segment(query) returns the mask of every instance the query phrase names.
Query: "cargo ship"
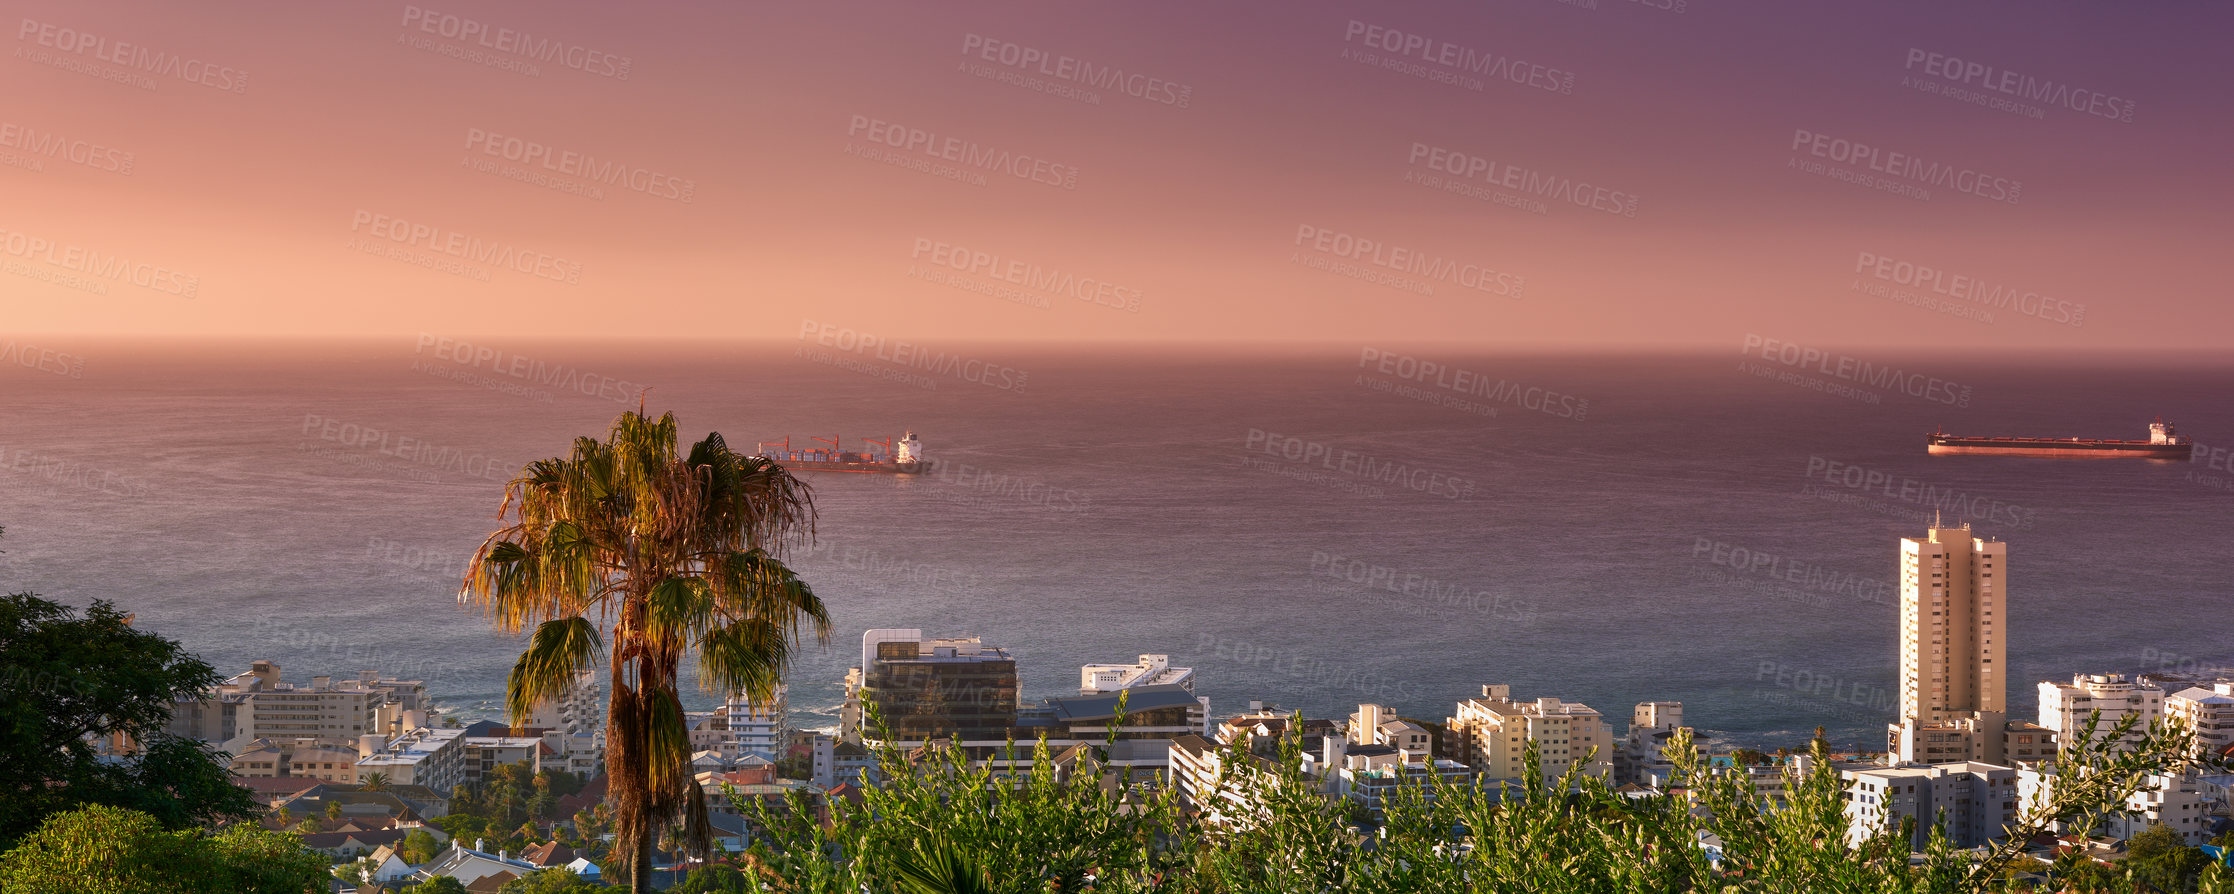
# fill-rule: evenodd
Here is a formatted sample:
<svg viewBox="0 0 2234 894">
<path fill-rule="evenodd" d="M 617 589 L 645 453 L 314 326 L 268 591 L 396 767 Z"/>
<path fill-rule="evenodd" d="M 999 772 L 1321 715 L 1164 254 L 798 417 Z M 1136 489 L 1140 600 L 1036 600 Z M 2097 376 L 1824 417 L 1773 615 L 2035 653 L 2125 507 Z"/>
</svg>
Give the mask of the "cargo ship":
<svg viewBox="0 0 2234 894">
<path fill-rule="evenodd" d="M 931 461 L 925 458 L 922 445 L 916 434 L 910 430 L 896 442 L 871 438 L 862 438 L 866 446 L 859 452 L 841 450 L 842 439 L 835 435 L 828 438 L 815 437 L 811 440 L 830 446 L 793 450 L 788 437 L 779 442 L 762 442 L 756 446 L 757 455 L 768 459 L 791 471 L 826 471 L 872 473 L 919 474 L 930 471 Z"/>
<path fill-rule="evenodd" d="M 1935 431 L 1927 436 L 1927 452 L 1934 455 L 1958 454 L 2066 457 L 2129 457 L 2185 461 L 2190 458 L 2193 446 L 2191 441 L 2176 434 L 2174 426 L 2159 417 L 2149 427 L 2151 436 L 2148 440 L 2023 438 L 2019 437 L 1975 437 L 1957 436 Z"/>
</svg>

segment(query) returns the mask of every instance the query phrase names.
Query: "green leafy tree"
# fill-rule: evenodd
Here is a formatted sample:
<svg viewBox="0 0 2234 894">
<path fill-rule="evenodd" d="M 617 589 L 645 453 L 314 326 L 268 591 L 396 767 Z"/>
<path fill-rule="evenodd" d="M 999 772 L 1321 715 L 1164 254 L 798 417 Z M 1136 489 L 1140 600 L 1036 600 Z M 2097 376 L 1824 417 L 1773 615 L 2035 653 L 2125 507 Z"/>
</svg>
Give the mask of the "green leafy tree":
<svg viewBox="0 0 2234 894">
<path fill-rule="evenodd" d="M 887 746 L 877 752 L 886 783 L 863 791 L 860 806 L 834 801 L 823 823 L 801 797 L 789 809 L 748 812 L 761 831 L 750 854 L 753 890 L 827 894 L 995 891 L 1005 894 L 1171 892 L 1175 894 L 1363 894 L 1463 892 L 1761 894 L 1952 894 L 2028 890 L 2012 873 L 2026 841 L 2054 824 L 2080 824 L 2119 805 L 2187 751 L 2185 731 L 2161 724 L 2129 739 L 2130 722 L 2102 736 L 2085 731 L 2059 756 L 2046 792 L 2024 804 L 2003 843 L 1974 852 L 1956 850 L 1942 829 L 1928 828 L 1919 854 L 1909 827 L 1886 828 L 1853 837 L 1846 814 L 1846 786 L 1822 741 L 1811 743 L 1809 770 L 1785 767 L 1787 795 L 1781 804 L 1762 803 L 1747 775 L 1715 769 L 1680 731 L 1667 748 L 1674 769 L 1670 795 L 1628 798 L 1585 771 L 1587 756 L 1547 774 L 1537 751 L 1529 747 L 1518 783 L 1475 785 L 1444 780 L 1400 784 L 1387 799 L 1379 827 L 1360 835 L 1349 830 L 1344 807 L 1301 769 L 1298 723 L 1271 760 L 1235 749 L 1226 754 L 1202 814 L 1181 811 L 1171 791 L 1140 791 L 1121 776 L 1113 786 L 1086 768 L 1059 780 L 1041 747 L 1030 769 L 1009 785 L 950 748 L 912 757 Z M 2069 860 L 2056 865 L 2057 890 L 2234 894 L 2234 875 L 2214 865 L 2178 889 Z M 2145 843 L 2137 856 L 2146 862 L 2178 850 Z"/>
<path fill-rule="evenodd" d="M 324 891 L 329 868 L 325 857 L 303 847 L 295 837 L 237 824 L 213 836 L 194 830 L 167 831 L 156 817 L 143 812 L 105 805 L 94 805 L 54 815 L 18 845 L 0 856 L 0 890 L 23 894 L 307 894 Z"/>
<path fill-rule="evenodd" d="M 686 849 L 703 855 L 712 840 L 703 791 L 693 778 L 689 740 L 677 689 L 680 662 L 695 654 L 702 688 L 771 697 L 805 624 L 826 640 L 830 623 L 824 605 L 778 556 L 785 546 L 811 538 L 814 512 L 808 487 L 777 464 L 734 452 L 714 433 L 679 453 L 675 417 L 630 412 L 618 418 L 605 439 L 577 438 L 570 455 L 532 462 L 509 484 L 500 515 L 514 522 L 491 535 L 478 550 L 461 592 L 506 632 L 534 631 L 508 679 L 507 708 L 513 724 L 523 722 L 538 701 L 560 695 L 607 653 L 611 685 L 605 757 L 619 858 L 629 869 L 631 891 L 646 892 L 653 838 L 679 818 Z"/>
<path fill-rule="evenodd" d="M 2157 891 L 2170 892 L 2194 892 L 2211 860 L 2201 849 L 2187 845 L 2181 835 L 2169 825 L 2158 822 L 2128 841 L 2127 856 L 2122 865 L 2131 878 Z"/>
<path fill-rule="evenodd" d="M 432 834 L 420 828 L 407 835 L 397 852 L 397 857 L 407 864 L 414 865 L 428 863 L 443 850 Z"/>
<path fill-rule="evenodd" d="M 0 598 L 0 719 L 0 846 L 2 850 L 55 814 L 87 804 L 105 804 L 143 811 L 169 830 L 256 817 L 261 811 L 249 792 L 231 783 L 226 763 L 210 748 L 165 732 L 175 698 L 198 696 L 219 681 L 214 670 L 166 638 L 134 629 L 110 603 L 98 600 L 83 612 L 27 593 Z M 100 761 L 90 741 L 125 735 L 141 747 L 128 761 Z"/>
<path fill-rule="evenodd" d="M 692 870 L 682 883 L 668 889 L 666 894 L 758 894 L 762 889 L 747 879 L 746 875 L 735 867 L 726 865 L 714 865 Z"/>
<path fill-rule="evenodd" d="M 469 894 L 468 890 L 464 884 L 455 878 L 447 876 L 439 876 L 410 889 L 411 894 Z"/>
<path fill-rule="evenodd" d="M 552 868 L 535 871 L 506 883 L 499 890 L 499 894 L 592 894 L 609 890 L 603 886 L 587 880 L 571 870 L 560 868 Z"/>
</svg>

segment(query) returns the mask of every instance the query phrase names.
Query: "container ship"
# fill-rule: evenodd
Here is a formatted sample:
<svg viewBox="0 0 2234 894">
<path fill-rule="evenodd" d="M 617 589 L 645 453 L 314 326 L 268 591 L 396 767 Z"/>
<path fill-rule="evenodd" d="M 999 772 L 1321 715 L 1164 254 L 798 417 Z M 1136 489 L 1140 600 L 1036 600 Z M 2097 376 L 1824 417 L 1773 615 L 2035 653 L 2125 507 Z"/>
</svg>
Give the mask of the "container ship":
<svg viewBox="0 0 2234 894">
<path fill-rule="evenodd" d="M 871 438 L 862 438 L 866 446 L 859 452 L 841 451 L 842 440 L 836 434 L 828 438 L 813 437 L 814 442 L 829 444 L 828 448 L 792 449 L 789 437 L 780 442 L 762 442 L 756 446 L 757 455 L 768 459 L 791 471 L 826 471 L 872 473 L 919 474 L 930 471 L 931 461 L 925 458 L 921 442 L 913 431 L 908 431 L 896 442 Z"/>
<path fill-rule="evenodd" d="M 2193 446 L 2191 441 L 2176 434 L 2174 426 L 2159 417 L 2149 427 L 2151 435 L 2148 440 L 2023 438 L 2019 437 L 1966 437 L 1934 432 L 1927 435 L 1927 453 L 1932 454 L 1965 454 L 2067 457 L 2130 457 L 2184 461 L 2190 458 Z"/>
</svg>

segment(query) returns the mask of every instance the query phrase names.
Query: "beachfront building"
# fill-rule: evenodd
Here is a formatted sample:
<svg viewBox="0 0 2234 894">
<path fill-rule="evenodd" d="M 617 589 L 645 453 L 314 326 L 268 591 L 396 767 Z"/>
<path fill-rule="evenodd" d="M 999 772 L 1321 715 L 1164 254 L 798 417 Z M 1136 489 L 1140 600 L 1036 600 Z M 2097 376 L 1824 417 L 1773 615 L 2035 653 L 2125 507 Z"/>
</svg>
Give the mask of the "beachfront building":
<svg viewBox="0 0 2234 894">
<path fill-rule="evenodd" d="M 787 711 L 787 687 L 778 683 L 771 698 L 763 702 L 751 699 L 741 692 L 732 693 L 722 708 L 726 716 L 726 739 L 721 750 L 728 759 L 735 760 L 750 755 L 776 761 L 783 757 L 784 727 Z"/>
<path fill-rule="evenodd" d="M 2070 741 L 2087 728 L 2089 718 L 2096 712 L 2101 713 L 2095 737 L 2104 737 L 2127 717 L 2139 717 L 2126 739 L 2129 745 L 2144 737 L 2150 727 L 2163 713 L 2165 693 L 2123 674 L 2076 674 L 2069 685 L 2043 680 L 2038 685 L 2038 725 L 2054 731 L 2061 741 Z"/>
<path fill-rule="evenodd" d="M 442 794 L 469 780 L 464 729 L 435 729 L 422 727 L 406 733 L 356 761 L 359 779 L 372 773 L 383 774 L 388 783 L 395 785 L 419 785 Z M 477 756 L 472 778 L 478 778 L 480 770 Z"/>
<path fill-rule="evenodd" d="M 537 702 L 523 726 L 522 735 L 532 728 L 548 739 L 559 758 L 550 766 L 584 776 L 593 775 L 602 764 L 608 713 L 604 692 L 596 670 L 583 670 L 561 695 Z"/>
<path fill-rule="evenodd" d="M 1349 718 L 1345 733 L 1352 744 L 1363 746 L 1379 745 L 1425 753 L 1434 753 L 1433 735 L 1421 724 L 1401 718 L 1384 705 L 1362 702 Z"/>
<path fill-rule="evenodd" d="M 1546 780 L 1556 779 L 1579 760 L 1586 774 L 1605 779 L 1612 775 L 1612 734 L 1601 713 L 1583 704 L 1549 697 L 1526 701 L 1513 700 L 1508 684 L 1484 684 L 1481 696 L 1458 702 L 1456 713 L 1447 720 L 1451 752 L 1487 780 L 1520 780 L 1525 774 L 1524 754 L 1528 745 L 1534 743 L 1540 758 L 1540 770 Z"/>
<path fill-rule="evenodd" d="M 1398 746 L 1380 742 L 1360 743 L 1355 732 L 1349 736 L 1325 736 L 1312 772 L 1321 776 L 1326 793 L 1335 798 L 1348 800 L 1363 808 L 1375 821 L 1383 817 L 1389 799 L 1405 784 L 1417 786 L 1427 798 L 1433 799 L 1436 778 L 1459 784 L 1471 784 L 1473 773 L 1464 763 L 1435 756 L 1430 746 L 1422 740 L 1415 746 Z"/>
<path fill-rule="evenodd" d="M 1666 749 L 1683 725 L 1683 704 L 1679 701 L 1651 701 L 1636 704 L 1626 738 L 1614 749 L 1612 781 L 1617 785 L 1637 785 L 1657 788 L 1665 785 L 1674 770 Z M 1703 752 L 1708 740 L 1693 731 L 1692 744 Z"/>
<path fill-rule="evenodd" d="M 1091 696 L 1136 687 L 1167 685 L 1178 686 L 1191 693 L 1194 688 L 1194 673 L 1192 668 L 1171 667 L 1169 655 L 1143 654 L 1136 663 L 1131 665 L 1097 664 L 1081 665 L 1080 695 Z"/>
<path fill-rule="evenodd" d="M 2183 720 L 2195 736 L 2194 755 L 2199 758 L 2211 757 L 2234 758 L 2234 681 L 2220 680 L 2209 685 L 2185 688 L 2166 697 L 2163 709 L 2164 715 Z"/>
<path fill-rule="evenodd" d="M 979 638 L 927 639 L 920 629 L 871 629 L 862 634 L 861 663 L 849 672 L 840 729 L 843 739 L 874 746 L 882 732 L 872 727 L 868 708 L 874 705 L 893 739 L 905 749 L 931 742 L 948 742 L 958 737 L 972 758 L 988 757 L 1005 747 L 1016 726 L 1019 706 L 1016 662 L 1006 650 L 983 644 Z"/>
<path fill-rule="evenodd" d="M 1924 538 L 1903 538 L 1898 546 L 1901 569 L 1899 720 L 1888 727 L 1887 765 L 1938 764 L 1968 761 L 2004 765 L 2042 754 L 2042 734 L 2053 744 L 2053 728 L 2007 720 L 2007 543 L 1974 537 L 1967 522 L 1959 527 L 1932 526 Z"/>
<path fill-rule="evenodd" d="M 2185 843 L 2191 846 L 2209 843 L 2218 803 L 2208 779 L 2191 769 L 2150 775 L 2144 785 L 2127 798 L 2122 810 L 2108 810 L 2096 829 L 2075 829 L 2064 823 L 2055 824 L 2056 831 L 2106 836 L 2115 839 L 2129 839 L 2156 824 L 2164 824 L 2180 834 Z M 2055 780 L 2053 765 L 2024 768 L 2019 775 L 2018 792 L 2024 803 L 2052 793 Z"/>
<path fill-rule="evenodd" d="M 253 662 L 250 670 L 223 681 L 201 696 L 175 700 L 167 729 L 171 734 L 200 741 L 237 753 L 251 740 L 270 739 L 289 753 L 297 740 L 354 740 L 366 734 L 394 735 L 410 712 L 428 708 L 423 681 L 387 680 L 368 670 L 353 679 L 314 676 L 307 685 L 282 681 L 280 665 L 265 659 Z"/>
</svg>

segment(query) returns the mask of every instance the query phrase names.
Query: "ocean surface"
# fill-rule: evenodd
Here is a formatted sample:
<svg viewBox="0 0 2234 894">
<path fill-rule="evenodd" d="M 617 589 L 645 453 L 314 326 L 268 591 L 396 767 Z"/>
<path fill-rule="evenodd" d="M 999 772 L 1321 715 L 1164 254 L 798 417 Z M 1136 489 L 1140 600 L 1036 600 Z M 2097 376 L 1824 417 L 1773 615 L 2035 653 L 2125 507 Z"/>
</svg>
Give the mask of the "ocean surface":
<svg viewBox="0 0 2234 894">
<path fill-rule="evenodd" d="M 2222 449 L 2234 443 L 2234 366 L 2206 360 L 1857 358 L 1901 370 L 1896 380 L 1754 356 L 1495 356 L 1357 351 L 1101 351 L 966 347 L 939 359 L 884 345 L 451 345 L 408 339 L 329 345 L 56 343 L 63 360 L 0 359 L 0 585 L 76 604 L 106 598 L 229 674 L 268 657 L 292 680 L 368 669 L 425 680 L 440 705 L 467 718 L 495 716 L 519 643 L 455 600 L 462 564 L 496 522 L 508 475 L 607 427 L 649 385 L 648 407 L 674 411 L 690 437 L 718 430 L 731 444 L 919 434 L 941 472 L 921 477 L 812 473 L 820 538 L 793 558 L 832 609 L 835 630 L 791 669 L 795 722 L 831 725 L 864 628 L 919 627 L 934 635 L 978 635 L 1017 657 L 1028 699 L 1075 693 L 1079 664 L 1169 653 L 1222 715 L 1256 700 L 1331 717 L 1371 700 L 1435 721 L 1487 682 L 1590 704 L 1623 730 L 1636 701 L 1682 700 L 1688 723 L 1745 745 L 1793 744 L 1823 725 L 1837 742 L 1879 747 L 1894 712 L 1898 537 L 1921 535 L 1935 513 L 2010 543 L 2011 713 L 2030 716 L 2035 682 L 2080 672 L 2191 671 L 2234 665 L 2234 478 Z M 1925 432 L 2139 438 L 2158 413 L 2204 445 L 2194 463 L 1926 456 Z"/>
</svg>

